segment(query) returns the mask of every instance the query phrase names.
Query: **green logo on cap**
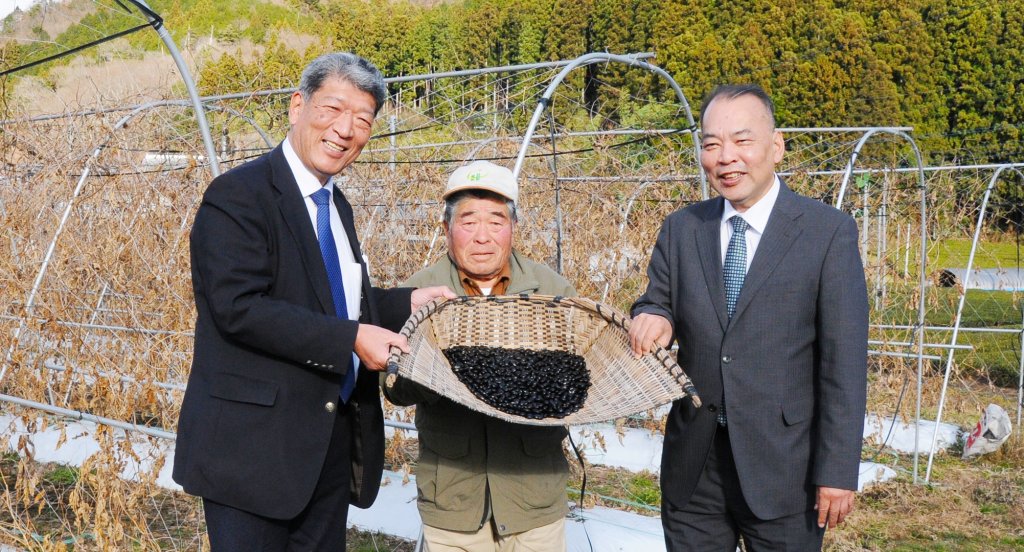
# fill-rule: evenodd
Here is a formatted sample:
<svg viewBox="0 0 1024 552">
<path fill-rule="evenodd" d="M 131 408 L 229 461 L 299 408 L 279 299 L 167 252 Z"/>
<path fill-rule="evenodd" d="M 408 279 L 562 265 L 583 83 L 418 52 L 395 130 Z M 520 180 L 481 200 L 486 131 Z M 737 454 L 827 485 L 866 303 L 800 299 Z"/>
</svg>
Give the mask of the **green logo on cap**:
<svg viewBox="0 0 1024 552">
<path fill-rule="evenodd" d="M 483 175 L 479 172 L 475 172 L 468 175 L 467 178 L 470 181 L 475 182 L 481 180 Z"/>
</svg>

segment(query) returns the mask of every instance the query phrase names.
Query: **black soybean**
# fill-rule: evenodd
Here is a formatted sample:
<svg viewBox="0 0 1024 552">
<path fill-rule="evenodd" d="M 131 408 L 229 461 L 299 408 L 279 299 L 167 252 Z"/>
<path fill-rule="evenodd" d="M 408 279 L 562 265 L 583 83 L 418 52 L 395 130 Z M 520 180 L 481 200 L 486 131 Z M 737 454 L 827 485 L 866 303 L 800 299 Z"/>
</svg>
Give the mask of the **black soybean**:
<svg viewBox="0 0 1024 552">
<path fill-rule="evenodd" d="M 530 419 L 562 418 L 580 409 L 585 402 L 591 382 L 584 358 L 566 351 L 514 349 L 476 346 L 456 346 L 443 350 L 456 376 L 478 398 L 493 407 L 507 413 Z"/>
</svg>

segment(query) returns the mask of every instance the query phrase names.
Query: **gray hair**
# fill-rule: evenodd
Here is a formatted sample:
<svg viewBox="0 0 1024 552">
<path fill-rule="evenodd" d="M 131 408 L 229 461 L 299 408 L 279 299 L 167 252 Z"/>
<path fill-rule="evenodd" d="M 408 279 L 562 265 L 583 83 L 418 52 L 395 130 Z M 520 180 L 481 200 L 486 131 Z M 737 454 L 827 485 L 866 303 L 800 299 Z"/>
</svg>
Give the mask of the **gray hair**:
<svg viewBox="0 0 1024 552">
<path fill-rule="evenodd" d="M 775 108 L 774 103 L 771 98 L 763 88 L 756 84 L 729 84 L 716 86 L 704 99 L 700 115 L 700 120 L 701 126 L 703 126 L 705 113 L 712 101 L 718 97 L 723 96 L 727 99 L 731 100 L 744 95 L 750 95 L 760 100 L 767 110 L 773 129 L 776 125 L 775 116 Z"/>
<path fill-rule="evenodd" d="M 334 52 L 321 55 L 308 64 L 301 76 L 299 90 L 303 98 L 309 99 L 321 88 L 326 80 L 330 78 L 338 78 L 350 83 L 358 89 L 371 95 L 375 102 L 375 117 L 386 101 L 387 91 L 383 76 L 377 67 L 363 57 L 347 52 Z"/>
<path fill-rule="evenodd" d="M 518 222 L 515 204 L 512 200 L 501 195 L 488 190 L 478 189 L 466 189 L 454 193 L 445 199 L 445 205 L 443 217 L 443 223 L 450 224 L 459 203 L 467 199 L 487 199 L 500 201 L 504 202 L 508 210 L 509 217 L 512 222 Z"/>
</svg>

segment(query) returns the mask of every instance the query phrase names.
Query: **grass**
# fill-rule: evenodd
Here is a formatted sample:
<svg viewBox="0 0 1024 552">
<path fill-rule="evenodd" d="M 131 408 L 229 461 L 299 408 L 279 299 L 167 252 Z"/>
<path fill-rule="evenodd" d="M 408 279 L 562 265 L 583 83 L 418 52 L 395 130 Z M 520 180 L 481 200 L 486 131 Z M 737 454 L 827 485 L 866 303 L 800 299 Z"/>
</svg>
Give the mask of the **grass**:
<svg viewBox="0 0 1024 552">
<path fill-rule="evenodd" d="M 376 532 L 367 532 L 349 529 L 346 536 L 347 552 L 380 552 L 384 551 L 399 552 L 413 552 L 415 547 L 415 542 Z"/>
<path fill-rule="evenodd" d="M 958 369 L 968 375 L 1005 387 L 1017 387 L 1020 363 L 1022 315 L 1022 294 L 1017 292 L 973 290 L 967 291 L 960 319 L 960 328 L 1015 329 L 1018 333 L 1003 333 L 959 331 L 956 344 L 972 346 L 973 350 L 958 350 L 954 356 Z M 873 310 L 871 316 L 872 322 L 878 324 L 912 325 L 917 317 L 916 293 L 910 288 L 899 284 L 889 284 L 888 300 L 880 310 Z M 926 291 L 926 305 L 925 324 L 931 326 L 952 327 L 956 319 L 960 296 L 958 288 L 930 286 Z M 871 339 L 896 342 L 913 342 L 913 336 L 909 330 L 873 330 Z M 952 338 L 952 332 L 945 330 L 926 330 L 924 342 L 930 344 L 949 344 Z M 949 349 L 931 347 L 925 353 L 942 357 L 942 361 L 932 361 L 938 370 L 944 368 Z M 917 349 L 893 347 L 890 349 L 906 353 Z"/>
<path fill-rule="evenodd" d="M 92 520 L 79 518 L 70 504 L 78 500 L 89 500 L 88 492 L 83 493 L 81 471 L 77 468 L 58 464 L 38 463 L 12 452 L 6 452 L 0 458 L 0 475 L 5 505 L 0 508 L 0 543 L 12 544 L 30 550 L 207 550 L 198 499 L 182 494 L 154 487 L 142 501 L 126 495 L 119 498 L 134 503 L 135 509 L 120 522 L 138 532 L 140 522 L 148 526 L 148 534 L 125 539 L 124 544 L 113 547 L 99 543 L 90 526 Z M 349 552 L 413 552 L 415 542 L 384 534 L 348 529 L 347 534 Z"/>
<path fill-rule="evenodd" d="M 661 494 L 658 475 L 647 471 L 635 473 L 619 468 L 589 465 L 586 467 L 587 481 L 585 507 L 601 506 L 633 512 L 649 516 L 658 514 L 661 502 Z M 571 471 L 569 499 L 579 503 L 580 498 L 579 491 L 582 482 L 582 473 L 577 463 L 571 463 Z"/>
<path fill-rule="evenodd" d="M 977 249 L 973 265 L 974 269 L 991 268 L 1012 268 L 1024 266 L 1024 245 L 1020 246 L 1011 238 L 1007 238 L 1001 241 L 989 241 L 991 238 L 984 238 Z M 968 262 L 972 240 L 964 238 L 945 238 L 930 245 L 928 257 L 929 271 L 947 268 L 965 268 Z"/>
<path fill-rule="evenodd" d="M 989 334 L 966 332 L 958 335 L 958 343 L 973 345 L 974 351 L 956 354 L 959 366 L 978 371 L 980 375 L 1000 386 L 1013 387 L 1017 385 L 1020 366 L 1021 338 L 1020 334 Z M 1022 328 L 1022 296 L 1020 292 L 972 290 L 967 291 L 961 317 L 961 327 L 982 328 Z M 1014 241 L 987 241 L 979 245 L 973 264 L 973 268 L 1015 268 L 1021 266 L 1021 250 Z M 965 239 L 946 239 L 934 245 L 928 259 L 934 269 L 952 267 L 966 267 L 972 241 Z M 929 325 L 951 325 L 955 318 L 960 295 L 956 288 L 933 289 L 934 304 L 927 313 L 926 320 Z M 951 332 L 929 332 L 929 342 L 948 342 L 951 338 Z"/>
<path fill-rule="evenodd" d="M 858 497 L 855 510 L 844 525 L 826 534 L 825 550 L 844 551 L 935 551 L 1011 551 L 1024 549 L 1024 441 L 1018 437 L 1008 442 L 998 451 L 976 459 L 962 460 L 957 450 L 937 454 L 933 468 L 931 485 L 912 484 L 912 458 L 909 454 L 883 456 L 899 474 L 895 480 L 867 487 Z M 587 507 L 598 505 L 635 511 L 644 515 L 657 515 L 660 493 L 657 475 L 589 465 L 587 470 L 588 484 Z M 600 498 L 598 494 L 627 502 L 654 506 L 654 511 Z M 578 489 L 580 478 L 577 472 L 570 485 Z M 579 501 L 578 494 L 570 493 L 570 498 Z M 866 446 L 865 455 L 875 452 Z M 922 460 L 920 476 L 924 476 Z"/>
<path fill-rule="evenodd" d="M 56 488 L 64 488 L 74 486 L 79 478 L 79 470 L 74 467 L 61 465 L 57 465 L 43 477 L 45 481 Z"/>
<path fill-rule="evenodd" d="M 1024 468 L 1024 441 L 1018 438 L 1009 442 L 997 452 L 972 460 L 960 460 L 958 452 L 938 454 L 933 468 L 932 485 L 912 484 L 912 457 L 908 455 L 888 456 L 899 475 L 894 481 L 870 486 L 858 496 L 856 509 L 844 525 L 827 533 L 825 549 L 841 551 L 881 550 L 926 551 L 938 550 L 961 551 L 1008 551 L 1024 549 Z M 595 494 L 657 506 L 661 502 L 657 475 L 591 466 L 588 470 L 588 506 L 599 505 L 622 508 L 622 504 L 599 499 Z M 646 515 L 658 515 L 654 512 L 627 508 Z"/>
<path fill-rule="evenodd" d="M 914 485 L 905 471 L 896 481 L 868 487 L 859 497 L 857 508 L 849 518 L 849 523 L 827 536 L 828 548 L 836 550 L 894 550 L 913 551 L 936 550 L 1009 551 L 1024 549 L 1024 470 L 1020 461 L 1024 458 L 1024 443 L 1019 438 L 1009 442 L 1000 450 L 987 456 L 965 461 L 952 454 L 938 454 L 933 470 L 933 485 Z M 907 456 L 899 456 L 894 467 L 902 471 L 910 469 L 911 458 Z"/>
</svg>

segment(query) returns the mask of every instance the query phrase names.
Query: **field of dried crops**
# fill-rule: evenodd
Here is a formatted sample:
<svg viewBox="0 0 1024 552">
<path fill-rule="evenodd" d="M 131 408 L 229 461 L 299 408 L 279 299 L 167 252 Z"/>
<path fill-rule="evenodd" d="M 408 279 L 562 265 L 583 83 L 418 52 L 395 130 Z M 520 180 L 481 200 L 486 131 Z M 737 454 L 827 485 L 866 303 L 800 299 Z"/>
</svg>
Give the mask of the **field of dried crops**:
<svg viewBox="0 0 1024 552">
<path fill-rule="evenodd" d="M 147 109 L 118 124 L 125 111 L 0 125 L 0 293 L 1 409 L 31 424 L 62 424 L 62 415 L 82 413 L 150 432 L 136 439 L 161 439 L 174 430 L 191 354 L 193 321 L 187 243 L 190 223 L 209 177 L 188 110 L 174 105 Z M 581 131 L 557 140 L 539 136 L 524 165 L 517 246 L 529 256 L 560 268 L 581 294 L 625 309 L 644 287 L 646 260 L 663 217 L 702 196 L 688 133 L 602 134 L 568 109 L 558 132 Z M 79 469 L 35 463 L 30 441 L 9 442 L 1 467 L 5 492 L 0 507 L 1 540 L 26 548 L 47 550 L 199 550 L 204 536 L 196 500 L 159 489 L 154 474 L 131 483 L 116 476 L 133 453 L 124 444 L 124 429 L 108 428 L 99 435 L 104 446 Z M 438 198 L 448 171 L 464 158 L 494 158 L 510 165 L 517 151 L 523 114 L 510 109 L 481 123 L 478 117 L 445 118 L 438 102 L 427 111 L 401 105 L 383 113 L 378 134 L 386 134 L 391 116 L 407 134 L 373 140 L 344 186 L 356 209 L 357 227 L 377 285 L 394 285 L 445 253 Z M 940 453 L 930 486 L 911 484 L 909 458 L 884 450 L 877 460 L 900 468 L 898 481 L 868 489 L 848 525 L 827 537 L 831 550 L 1010 550 L 1024 548 L 1024 443 L 1017 435 L 998 453 L 969 463 Z M 930 325 L 951 325 L 956 311 L 957 290 L 918 286 L 920 210 L 916 174 L 886 171 L 858 181 L 842 204 L 864 228 L 865 275 L 873 292 L 873 323 L 912 324 L 923 293 Z M 1004 338 L 973 338 L 974 352 L 956 358 L 944 419 L 970 427 L 989 401 L 1016 413 L 1017 393 L 1001 374 L 1016 374 L 1021 349 L 1019 332 Z M 929 262 L 943 244 L 969 239 L 990 170 L 966 169 L 928 175 Z M 885 355 L 872 356 L 869 410 L 914 419 L 917 360 L 905 356 L 910 331 L 874 328 L 872 349 Z M 803 193 L 832 202 L 842 176 L 818 171 L 844 165 L 856 132 L 793 133 L 786 182 Z M 245 113 L 278 140 L 284 131 L 281 97 L 227 102 L 210 115 L 228 167 L 257 154 L 266 146 L 246 121 L 230 112 Z M 973 325 L 992 328 L 1021 328 L 1020 293 L 1002 292 L 970 300 L 964 308 Z M 596 471 L 597 484 L 606 495 L 657 504 L 656 476 Z M 922 413 L 928 419 L 937 415 L 946 349 L 927 350 L 939 359 L 923 362 Z M 1013 234 L 993 223 L 978 255 L 989 265 L 1005 265 Z M 903 167 L 909 154 L 897 143 L 884 141 L 859 160 L 867 166 Z M 396 467 L 414 464 L 414 453 L 399 439 L 389 448 L 389 462 Z M 950 332 L 928 331 L 925 342 L 943 344 Z M 941 262 L 965 263 L 963 251 Z M 867 444 L 864 458 L 875 457 L 875 446 Z M 453 101 L 453 112 L 467 107 Z"/>
</svg>

